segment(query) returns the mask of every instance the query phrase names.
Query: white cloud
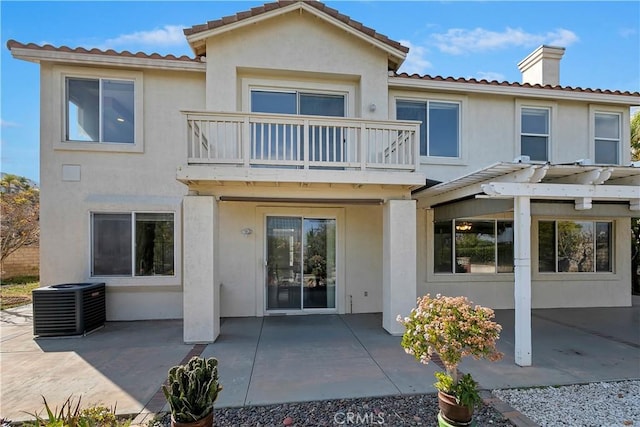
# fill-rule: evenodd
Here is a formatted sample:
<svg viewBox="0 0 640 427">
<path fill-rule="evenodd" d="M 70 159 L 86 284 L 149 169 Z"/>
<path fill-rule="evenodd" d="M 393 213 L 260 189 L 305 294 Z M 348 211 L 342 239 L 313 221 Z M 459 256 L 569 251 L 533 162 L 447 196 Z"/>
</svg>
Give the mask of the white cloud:
<svg viewBox="0 0 640 427">
<path fill-rule="evenodd" d="M 0 119 L 0 126 L 3 127 L 18 127 L 21 125 L 18 123 L 12 122 L 4 120 L 5 119 Z"/>
<path fill-rule="evenodd" d="M 422 75 L 426 73 L 428 69 L 432 68 L 431 62 L 426 59 L 427 49 L 422 46 L 416 45 L 407 40 L 400 40 L 400 43 L 410 49 L 408 54 L 402 66 L 399 71 L 409 73 L 407 74 L 412 74 L 416 73 Z"/>
<path fill-rule="evenodd" d="M 165 25 L 164 27 L 146 31 L 138 31 L 133 33 L 121 35 L 115 38 L 109 39 L 105 41 L 104 45 L 108 47 L 129 46 L 133 45 L 158 46 L 175 46 L 185 43 L 185 38 L 183 32 L 183 26 L 179 25 Z"/>
<path fill-rule="evenodd" d="M 620 30 L 619 28 L 618 34 L 623 38 L 629 38 L 634 36 L 639 32 L 634 28 L 621 28 Z"/>
<path fill-rule="evenodd" d="M 496 72 L 490 72 L 479 71 L 481 72 L 477 72 L 475 78 L 479 80 L 486 79 L 484 80 L 491 81 L 495 80 L 501 82 L 506 80 L 505 76 L 503 74 Z"/>
<path fill-rule="evenodd" d="M 579 40 L 578 36 L 570 30 L 563 29 L 559 29 L 554 32 L 547 33 L 548 40 L 544 43 L 553 46 L 567 47 L 573 44 Z"/>
<path fill-rule="evenodd" d="M 445 53 L 456 55 L 467 53 L 490 51 L 513 47 L 531 47 L 543 44 L 557 45 L 566 47 L 578 41 L 577 35 L 571 31 L 562 28 L 545 33 L 536 34 L 528 33 L 521 29 L 516 29 L 507 27 L 504 31 L 498 32 L 480 28 L 476 28 L 471 30 L 458 28 L 450 29 L 445 33 L 433 34 L 432 38 L 438 49 Z"/>
</svg>

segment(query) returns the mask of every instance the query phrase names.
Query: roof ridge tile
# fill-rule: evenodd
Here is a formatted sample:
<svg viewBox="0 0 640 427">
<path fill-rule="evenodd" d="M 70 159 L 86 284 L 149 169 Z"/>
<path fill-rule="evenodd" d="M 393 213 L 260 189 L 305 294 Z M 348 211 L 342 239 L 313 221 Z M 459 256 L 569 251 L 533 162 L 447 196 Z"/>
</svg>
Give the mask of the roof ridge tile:
<svg viewBox="0 0 640 427">
<path fill-rule="evenodd" d="M 116 51 L 110 48 L 105 50 L 94 48 L 89 49 L 82 47 L 72 48 L 64 45 L 56 47 L 50 44 L 39 45 L 32 42 L 26 44 L 12 39 L 5 44 L 9 50 L 16 48 L 44 51 L 49 51 L 69 53 L 75 53 L 93 55 L 100 55 L 122 57 L 134 57 L 146 59 L 173 60 L 187 62 L 201 62 L 199 58 L 194 58 L 184 55 L 178 57 L 172 54 L 162 55 L 156 52 L 148 54 L 140 51 L 135 54 L 126 50 L 122 51 Z"/>
<path fill-rule="evenodd" d="M 403 52 L 408 54 L 409 48 L 383 34 L 378 33 L 375 29 L 368 27 L 346 15 L 342 14 L 336 9 L 330 7 L 319 1 L 313 0 L 282 0 L 274 2 L 266 3 L 261 6 L 254 7 L 248 10 L 239 12 L 213 21 L 209 21 L 205 24 L 197 24 L 183 30 L 184 35 L 189 36 L 226 25 L 242 21 L 277 9 L 282 8 L 298 3 L 303 3 L 316 9 L 366 35 L 374 38 L 379 41 Z"/>
<path fill-rule="evenodd" d="M 475 78 L 453 77 L 434 76 L 427 74 L 421 75 L 417 73 L 408 74 L 406 71 L 401 73 L 394 73 L 394 77 L 402 78 L 438 81 L 443 81 L 459 83 L 468 83 L 482 85 L 492 85 L 512 87 L 530 88 L 548 90 L 556 90 L 586 93 L 593 93 L 628 96 L 640 96 L 640 92 L 634 92 L 608 89 L 588 88 L 574 87 L 570 86 L 552 85 L 549 84 L 545 85 L 494 80 L 490 81 L 483 79 L 479 80 Z"/>
</svg>

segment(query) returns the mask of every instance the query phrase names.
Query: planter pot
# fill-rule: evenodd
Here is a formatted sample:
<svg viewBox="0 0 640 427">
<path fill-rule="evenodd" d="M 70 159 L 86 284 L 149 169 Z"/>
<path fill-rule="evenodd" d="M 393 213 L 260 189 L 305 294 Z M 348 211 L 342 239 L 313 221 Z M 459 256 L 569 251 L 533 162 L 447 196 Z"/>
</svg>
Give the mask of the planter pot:
<svg viewBox="0 0 640 427">
<path fill-rule="evenodd" d="M 443 417 L 441 413 L 442 412 L 439 412 L 437 417 L 438 421 L 438 427 L 454 427 L 465 426 L 476 427 L 476 424 L 473 420 L 469 425 L 468 423 L 462 424 L 451 422 L 446 421 Z"/>
<path fill-rule="evenodd" d="M 447 422 L 446 426 L 462 427 L 463 426 L 471 426 L 472 422 L 473 408 L 459 405 L 454 397 L 448 394 L 438 391 L 438 401 L 440 410 L 439 419 L 442 415 L 443 420 Z"/>
<path fill-rule="evenodd" d="M 190 422 L 179 422 L 174 420 L 173 415 L 171 417 L 171 427 L 212 427 L 213 423 L 214 415 L 212 410 L 206 417 L 196 421 Z"/>
</svg>

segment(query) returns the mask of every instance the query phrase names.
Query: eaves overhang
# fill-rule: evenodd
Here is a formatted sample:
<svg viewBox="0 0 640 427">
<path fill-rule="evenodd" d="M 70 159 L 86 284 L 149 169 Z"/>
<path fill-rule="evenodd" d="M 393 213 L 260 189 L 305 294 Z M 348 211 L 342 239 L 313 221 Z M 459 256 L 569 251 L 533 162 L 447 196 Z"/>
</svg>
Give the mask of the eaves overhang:
<svg viewBox="0 0 640 427">
<path fill-rule="evenodd" d="M 569 164 L 561 165 L 522 163 L 501 163 L 494 164 L 478 171 L 444 183 L 413 193 L 413 198 L 417 200 L 419 208 L 430 208 L 443 204 L 471 198 L 510 199 L 517 197 L 528 197 L 532 199 L 553 200 L 574 200 L 576 210 L 590 210 L 593 201 L 611 201 L 629 203 L 629 211 L 640 211 L 640 167 L 630 166 Z"/>
<path fill-rule="evenodd" d="M 116 68 L 154 69 L 156 70 L 206 72 L 206 63 L 198 58 L 177 57 L 170 55 L 164 56 L 157 54 L 150 54 L 123 52 L 116 52 L 112 50 L 103 51 L 98 49 L 89 50 L 81 48 L 72 49 L 67 47 L 56 47 L 49 45 L 24 44 L 10 39 L 7 45 L 13 57 L 34 63 L 47 62 L 52 63 L 100 66 Z"/>
<path fill-rule="evenodd" d="M 555 100 L 569 100 L 586 102 L 615 104 L 631 106 L 640 106 L 640 93 L 593 89 L 588 89 L 558 86 L 546 86 L 515 83 L 468 79 L 460 79 L 436 77 L 432 78 L 427 76 L 419 78 L 412 78 L 408 76 L 390 76 L 388 79 L 389 89 L 402 90 L 422 90 L 469 94 L 469 93 Z"/>
</svg>

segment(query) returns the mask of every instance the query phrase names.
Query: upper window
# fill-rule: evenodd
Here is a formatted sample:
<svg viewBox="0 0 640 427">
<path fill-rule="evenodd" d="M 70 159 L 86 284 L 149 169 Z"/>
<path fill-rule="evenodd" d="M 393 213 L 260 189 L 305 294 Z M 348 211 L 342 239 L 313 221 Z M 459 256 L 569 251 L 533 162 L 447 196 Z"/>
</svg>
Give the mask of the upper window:
<svg viewBox="0 0 640 427">
<path fill-rule="evenodd" d="M 263 113 L 341 117 L 345 117 L 345 95 L 339 94 L 323 93 L 271 91 L 253 89 L 251 93 L 251 111 Z M 252 157 L 259 159 L 293 161 L 302 159 L 305 148 L 300 134 L 302 127 L 298 124 L 277 124 L 265 122 L 252 124 Z M 347 155 L 345 151 L 347 132 L 341 127 L 322 125 L 313 125 L 309 131 L 309 139 L 308 156 L 311 161 L 336 162 L 343 162 Z"/>
<path fill-rule="evenodd" d="M 538 161 L 549 161 L 550 118 L 550 110 L 547 108 L 539 108 L 523 107 L 521 110 L 521 140 L 520 155 L 529 156 L 531 160 Z"/>
<path fill-rule="evenodd" d="M 264 113 L 287 114 L 316 115 L 338 117 L 345 117 L 345 96 L 334 94 L 291 92 L 284 92 L 260 90 L 251 90 L 251 111 Z"/>
<path fill-rule="evenodd" d="M 620 115 L 613 113 L 595 113 L 595 163 L 600 164 L 619 164 L 620 130 Z"/>
<path fill-rule="evenodd" d="M 539 272 L 612 272 L 612 222 L 576 221 L 540 221 L 538 233 L 538 248 Z"/>
<path fill-rule="evenodd" d="M 514 240 L 513 225 L 512 221 L 478 220 L 457 220 L 453 221 L 437 221 L 434 226 L 434 273 L 513 273 L 513 244 Z"/>
<path fill-rule="evenodd" d="M 134 80 L 100 79 L 66 77 L 66 141 L 128 143 L 135 143 Z"/>
<path fill-rule="evenodd" d="M 447 157 L 455 158 L 460 157 L 459 151 L 460 139 L 460 103 L 456 102 L 436 101 L 396 101 L 396 119 L 401 120 L 412 120 L 421 121 L 420 134 L 420 156 Z"/>
<path fill-rule="evenodd" d="M 174 215 L 170 213 L 93 213 L 92 218 L 92 276 L 150 276 L 154 275 L 169 276 L 174 275 Z"/>
</svg>

